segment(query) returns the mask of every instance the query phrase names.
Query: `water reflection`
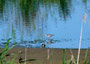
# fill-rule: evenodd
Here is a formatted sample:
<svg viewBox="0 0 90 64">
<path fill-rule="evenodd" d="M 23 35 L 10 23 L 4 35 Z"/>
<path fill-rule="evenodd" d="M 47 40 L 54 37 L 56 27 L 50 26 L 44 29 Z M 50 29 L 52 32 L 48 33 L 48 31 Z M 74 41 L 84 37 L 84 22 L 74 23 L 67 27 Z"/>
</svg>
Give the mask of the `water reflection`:
<svg viewBox="0 0 90 64">
<path fill-rule="evenodd" d="M 62 42 L 64 43 L 59 45 L 64 45 L 63 46 L 62 49 L 69 41 L 68 48 L 70 43 L 70 46 L 75 43 L 71 43 L 73 42 L 77 42 L 76 49 L 78 46 L 79 39 L 80 33 L 80 27 L 82 20 L 81 16 L 82 17 L 84 12 L 87 12 L 87 9 L 86 9 L 83 7 L 87 5 L 87 8 L 89 4 L 88 2 L 87 4 L 88 0 L 78 0 L 77 2 L 73 0 L 10 0 L 6 1 L 4 0 L 0 0 L 0 35 L 0 41 L 4 40 L 4 41 L 8 39 L 8 38 L 12 38 L 12 42 L 25 43 L 34 43 L 32 44 L 40 43 L 45 43 L 49 40 L 48 39 L 45 35 L 46 34 L 52 34 L 55 36 L 49 41 L 51 41 L 57 44 L 57 40 L 59 43 Z M 84 38 L 87 42 L 90 41 L 86 39 L 89 38 L 90 40 L 90 36 L 87 35 L 90 34 L 90 31 L 88 25 L 84 27 L 87 27 L 84 32 Z M 79 6 L 76 4 L 80 3 L 80 5 Z M 87 22 L 89 22 L 89 19 L 87 19 Z M 59 48 L 61 46 L 57 47 Z M 52 43 L 51 45 L 53 46 Z M 90 43 L 86 43 L 88 44 Z M 37 44 L 39 45 L 41 44 Z M 64 22 L 65 21 L 67 22 Z M 77 35 L 74 35 L 75 34 Z"/>
<path fill-rule="evenodd" d="M 59 6 L 59 10 L 62 14 L 64 19 L 66 19 L 66 18 L 70 13 L 70 9 L 72 5 L 71 4 L 71 0 L 59 0 L 60 2 L 58 6 Z M 61 14 L 60 13 L 60 15 L 61 15 Z"/>
<path fill-rule="evenodd" d="M 83 3 L 86 4 L 87 4 L 87 0 L 83 0 Z"/>
<path fill-rule="evenodd" d="M 3 11 L 5 2 L 3 1 L 5 0 L 0 0 L 0 19 L 3 15 Z"/>
</svg>

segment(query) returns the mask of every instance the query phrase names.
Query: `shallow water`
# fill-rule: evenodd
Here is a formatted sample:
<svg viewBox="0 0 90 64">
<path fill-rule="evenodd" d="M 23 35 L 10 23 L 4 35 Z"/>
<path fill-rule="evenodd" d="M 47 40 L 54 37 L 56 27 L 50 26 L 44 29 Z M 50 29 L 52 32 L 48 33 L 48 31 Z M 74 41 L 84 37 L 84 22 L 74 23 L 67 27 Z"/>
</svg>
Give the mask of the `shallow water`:
<svg viewBox="0 0 90 64">
<path fill-rule="evenodd" d="M 5 41 L 9 38 L 13 38 L 12 39 L 10 43 L 11 45 L 13 42 L 17 42 L 19 46 L 25 46 L 25 42 L 28 48 L 29 47 L 41 47 L 42 43 L 46 45 L 46 48 L 78 48 L 80 39 L 81 25 L 83 21 L 82 43 L 81 49 L 82 48 L 90 48 L 90 23 L 89 19 L 90 21 L 89 15 L 90 17 L 90 1 L 88 0 L 63 0 L 65 1 L 61 0 L 43 0 L 29 0 L 31 1 L 25 0 L 21 0 L 11 1 L 13 0 L 4 1 L 2 0 L 0 4 L 1 5 L 0 10 L 0 42 L 4 42 Z M 51 39 L 52 43 L 51 44 L 47 44 L 48 40 L 49 42 L 49 37 L 45 36 L 46 34 L 50 34 L 55 35 L 51 37 L 52 41 Z M 86 11 L 87 15 L 87 19 L 86 23 L 84 23 L 83 16 Z M 3 44 L 2 45 L 3 47 Z"/>
</svg>

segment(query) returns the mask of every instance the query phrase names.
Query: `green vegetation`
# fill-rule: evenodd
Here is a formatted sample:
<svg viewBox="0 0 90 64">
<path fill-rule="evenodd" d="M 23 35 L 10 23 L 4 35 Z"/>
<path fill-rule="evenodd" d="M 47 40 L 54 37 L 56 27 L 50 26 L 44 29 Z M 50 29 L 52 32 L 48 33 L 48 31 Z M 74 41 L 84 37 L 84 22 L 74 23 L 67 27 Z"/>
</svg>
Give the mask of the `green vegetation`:
<svg viewBox="0 0 90 64">
<path fill-rule="evenodd" d="M 88 49 L 87 50 L 85 56 L 85 58 L 83 64 L 86 64 L 87 62 L 86 63 L 87 59 Z"/>
<path fill-rule="evenodd" d="M 16 57 L 16 55 L 15 54 L 11 54 L 11 55 L 15 55 L 13 59 L 9 62 L 10 61 L 7 61 L 6 57 L 8 56 L 6 55 L 8 51 L 12 49 L 15 45 L 14 43 L 12 46 L 8 47 L 10 40 L 11 39 L 8 39 L 6 44 L 5 45 L 3 49 L 0 53 L 0 64 L 6 64 L 10 63 L 11 64 L 15 64 L 14 61 Z"/>
<path fill-rule="evenodd" d="M 65 58 L 65 50 L 63 50 L 63 55 L 62 60 L 63 58 L 63 64 L 77 64 L 77 62 L 75 58 L 71 55 L 71 59 L 66 61 Z M 83 64 L 90 64 L 90 61 L 87 61 L 88 50 L 87 48 L 86 52 Z"/>
<path fill-rule="evenodd" d="M 65 64 L 65 48 L 63 51 L 63 58 L 62 56 L 63 60 L 63 64 Z"/>
</svg>

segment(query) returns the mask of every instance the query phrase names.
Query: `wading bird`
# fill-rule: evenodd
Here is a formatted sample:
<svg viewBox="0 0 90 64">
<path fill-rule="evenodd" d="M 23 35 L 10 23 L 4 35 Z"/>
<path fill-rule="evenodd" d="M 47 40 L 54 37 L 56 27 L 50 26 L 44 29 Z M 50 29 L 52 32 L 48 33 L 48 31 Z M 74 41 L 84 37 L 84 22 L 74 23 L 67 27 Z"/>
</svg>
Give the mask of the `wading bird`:
<svg viewBox="0 0 90 64">
<path fill-rule="evenodd" d="M 50 34 L 46 34 L 47 37 L 49 37 L 49 41 L 47 42 L 48 44 L 52 42 L 52 41 L 51 37 L 55 35 Z"/>
<path fill-rule="evenodd" d="M 44 34 L 48 37 L 50 38 L 55 35 L 49 34 Z"/>
</svg>

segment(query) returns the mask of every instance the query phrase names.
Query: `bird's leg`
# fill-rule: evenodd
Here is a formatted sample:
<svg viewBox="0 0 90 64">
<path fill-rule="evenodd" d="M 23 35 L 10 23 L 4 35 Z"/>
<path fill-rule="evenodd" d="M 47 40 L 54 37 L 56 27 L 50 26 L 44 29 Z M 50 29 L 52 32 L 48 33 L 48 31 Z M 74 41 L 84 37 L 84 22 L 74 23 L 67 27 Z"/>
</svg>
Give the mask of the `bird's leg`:
<svg viewBox="0 0 90 64">
<path fill-rule="evenodd" d="M 50 44 L 52 41 L 50 36 L 49 41 Z"/>
</svg>

